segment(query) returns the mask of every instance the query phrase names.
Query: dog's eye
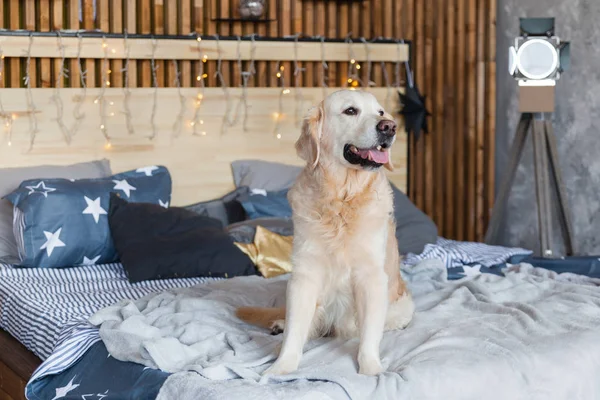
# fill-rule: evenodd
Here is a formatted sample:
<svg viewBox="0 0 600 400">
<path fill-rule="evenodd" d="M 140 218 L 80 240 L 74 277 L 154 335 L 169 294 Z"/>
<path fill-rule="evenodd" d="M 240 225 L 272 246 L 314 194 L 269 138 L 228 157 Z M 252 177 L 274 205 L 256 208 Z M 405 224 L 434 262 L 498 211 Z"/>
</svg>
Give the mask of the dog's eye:
<svg viewBox="0 0 600 400">
<path fill-rule="evenodd" d="M 384 114 L 384 111 L 382 110 L 381 110 L 377 113 L 381 116 L 385 115 Z"/>
<path fill-rule="evenodd" d="M 358 111 L 357 109 L 353 107 L 349 107 L 343 111 L 344 114 L 349 115 L 355 115 L 359 112 Z"/>
</svg>

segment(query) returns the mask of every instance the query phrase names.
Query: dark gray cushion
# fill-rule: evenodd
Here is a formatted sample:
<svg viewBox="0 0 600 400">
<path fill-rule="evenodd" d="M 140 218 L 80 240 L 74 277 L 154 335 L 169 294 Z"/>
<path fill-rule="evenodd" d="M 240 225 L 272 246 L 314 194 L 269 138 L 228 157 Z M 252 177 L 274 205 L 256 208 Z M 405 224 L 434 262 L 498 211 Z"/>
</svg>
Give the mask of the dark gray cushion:
<svg viewBox="0 0 600 400">
<path fill-rule="evenodd" d="M 255 235 L 257 226 L 261 226 L 270 231 L 283 236 L 293 236 L 293 225 L 292 220 L 288 218 L 265 217 L 244 221 L 229 225 L 225 229 L 235 242 L 242 243 L 252 243 Z"/>
<path fill-rule="evenodd" d="M 64 166 L 42 165 L 38 166 L 14 168 L 6 168 L 0 169 L 0 198 L 4 197 L 18 188 L 22 181 L 33 179 L 38 179 L 60 178 L 69 179 L 102 178 L 112 175 L 110 163 L 106 158 L 101 160 L 87 162 Z M 13 207 L 9 200 L 3 199 L 0 202 L 0 261 L 7 263 L 15 263 L 19 262 L 18 250 L 13 231 Z"/>
<path fill-rule="evenodd" d="M 200 215 L 210 217 L 221 221 L 222 225 L 226 226 L 246 219 L 246 213 L 241 203 L 238 201 L 240 197 L 249 193 L 249 188 L 244 186 L 245 187 L 239 187 L 220 198 L 193 204 L 185 207 L 187 210 L 192 211 Z"/>
<path fill-rule="evenodd" d="M 252 189 L 262 189 L 268 191 L 277 191 L 290 188 L 294 183 L 297 177 L 302 170 L 302 167 L 295 166 L 272 162 L 257 160 L 238 160 L 231 163 L 233 178 L 236 187 L 246 186 Z"/>
<path fill-rule="evenodd" d="M 423 251 L 426 244 L 431 244 L 436 243 L 438 236 L 437 226 L 429 217 L 415 206 L 406 195 L 391 182 L 394 199 L 394 212 L 396 220 L 396 236 L 400 253 L 404 254 L 411 253 L 419 254 Z"/>
<path fill-rule="evenodd" d="M 246 275 L 256 275 L 257 271 L 249 257 L 240 250 L 223 230 L 221 223 L 215 219 L 199 215 L 183 208 L 173 207 L 166 209 L 155 204 L 145 203 L 131 203 L 115 195 L 111 195 L 108 217 L 111 233 L 122 264 L 131 283 L 149 280 L 200 277 L 230 277 Z"/>
</svg>

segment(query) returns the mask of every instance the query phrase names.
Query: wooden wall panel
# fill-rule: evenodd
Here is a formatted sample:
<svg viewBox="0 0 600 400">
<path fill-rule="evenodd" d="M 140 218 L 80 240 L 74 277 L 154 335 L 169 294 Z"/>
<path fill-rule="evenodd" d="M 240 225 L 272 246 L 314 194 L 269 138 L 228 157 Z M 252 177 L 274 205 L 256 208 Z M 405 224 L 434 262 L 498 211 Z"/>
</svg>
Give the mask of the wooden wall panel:
<svg viewBox="0 0 600 400">
<path fill-rule="evenodd" d="M 238 0 L 100 0 L 95 10 L 93 0 L 82 0 L 81 21 L 79 17 L 79 1 L 57 0 L 0 0 L 1 28 L 46 30 L 63 29 L 99 29 L 110 32 L 185 34 L 195 32 L 205 35 L 236 35 L 287 36 L 302 33 L 332 38 L 361 37 L 371 39 L 381 36 L 410 40 L 412 44 L 412 65 L 417 83 L 432 115 L 429 120 L 430 133 L 417 140 L 409 137 L 409 197 L 437 222 L 442 236 L 462 240 L 481 240 L 489 219 L 494 198 L 495 46 L 496 0 L 374 0 L 354 1 L 306 0 L 268 0 L 267 18 L 259 22 L 236 22 Z M 182 87 L 198 87 L 202 82 L 208 87 L 218 87 L 216 60 L 178 62 Z M 67 64 L 70 72 L 65 87 L 100 87 L 102 83 L 102 60 L 82 60 L 81 67 L 86 77 L 82 81 L 78 60 L 70 60 Z M 248 86 L 294 86 L 293 63 L 284 62 L 283 80 L 277 79 L 278 62 L 256 62 L 256 75 Z M 31 72 L 36 72 L 31 87 L 44 87 L 55 84 L 59 63 L 41 58 L 31 65 Z M 7 57 L 1 85 L 8 87 L 24 87 L 25 58 Z M 396 80 L 394 64 L 373 64 L 370 69 L 363 62 L 359 74 L 362 83 L 370 77 L 377 86 L 384 86 L 385 75 L 391 81 Z M 129 87 L 152 87 L 151 61 L 129 62 Z M 329 86 L 348 86 L 348 63 L 330 62 L 325 72 Z M 320 62 L 308 62 L 301 65 L 306 69 L 299 80 L 301 86 L 321 87 L 323 70 Z M 157 61 L 157 80 L 160 86 L 175 87 L 175 69 L 172 62 Z M 228 86 L 238 86 L 241 80 L 236 61 L 223 61 L 222 70 Z M 121 69 L 125 60 L 110 60 L 110 87 L 121 87 L 125 82 Z M 205 75 L 201 82 L 196 79 L 201 69 Z"/>
<path fill-rule="evenodd" d="M 426 96 L 428 109 L 433 114 L 429 121 L 430 133 L 416 141 L 409 137 L 409 195 L 416 204 L 436 221 L 441 235 L 452 239 L 479 241 L 483 239 L 494 201 L 494 144 L 495 104 L 496 0 L 401 0 L 399 6 L 404 10 L 402 36 L 412 42 L 412 64 L 421 93 Z"/>
</svg>

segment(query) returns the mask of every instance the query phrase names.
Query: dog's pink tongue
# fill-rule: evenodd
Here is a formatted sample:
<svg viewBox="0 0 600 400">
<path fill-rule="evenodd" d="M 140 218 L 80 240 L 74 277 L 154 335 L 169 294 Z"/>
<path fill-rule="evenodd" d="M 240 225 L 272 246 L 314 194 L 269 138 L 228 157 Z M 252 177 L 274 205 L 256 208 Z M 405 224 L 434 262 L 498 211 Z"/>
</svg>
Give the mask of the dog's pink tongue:
<svg viewBox="0 0 600 400">
<path fill-rule="evenodd" d="M 368 151 L 368 152 L 371 157 L 371 159 L 377 163 L 381 164 L 385 164 L 389 162 L 389 154 L 387 151 L 369 150 Z"/>
</svg>

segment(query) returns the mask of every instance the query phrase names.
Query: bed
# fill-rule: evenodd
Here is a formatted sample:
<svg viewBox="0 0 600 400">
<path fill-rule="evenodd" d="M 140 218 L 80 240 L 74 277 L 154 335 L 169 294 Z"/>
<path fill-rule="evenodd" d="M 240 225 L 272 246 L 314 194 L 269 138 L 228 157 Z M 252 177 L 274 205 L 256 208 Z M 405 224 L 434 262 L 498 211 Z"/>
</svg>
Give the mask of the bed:
<svg viewBox="0 0 600 400">
<path fill-rule="evenodd" d="M 231 308 L 244 304 L 282 304 L 287 274 L 269 278 L 257 276 L 162 278 L 133 282 L 128 263 L 95 263 L 93 254 L 86 252 L 83 261 L 57 268 L 26 268 L 0 264 L 1 361 L 0 386 L 4 398 L 55 399 L 129 398 L 133 399 L 240 398 L 421 398 L 533 398 L 566 398 L 574 392 L 588 399 L 600 394 L 594 375 L 598 373 L 597 333 L 600 328 L 600 298 L 597 279 L 573 274 L 558 274 L 526 264 L 531 251 L 446 240 L 435 236 L 405 257 L 401 270 L 417 300 L 418 317 L 408 330 L 386 334 L 383 351 L 387 373 L 376 379 L 357 376 L 352 357 L 357 343 L 324 339 L 311 342 L 298 374 L 263 380 L 260 374 L 273 359 L 280 337 L 234 320 Z M 286 211 L 283 188 L 264 172 L 276 173 L 289 185 L 300 164 L 293 149 L 303 110 L 333 88 L 219 88 L 133 89 L 129 92 L 104 86 L 96 89 L 4 89 L 2 95 L 4 132 L 11 146 L 0 147 L 1 167 L 64 165 L 104 158 L 110 160 L 111 170 L 144 179 L 152 177 L 156 170 L 169 171 L 169 196 L 152 200 L 167 210 L 180 207 L 198 215 L 218 216 L 208 204 L 218 204 L 228 219 L 230 210 L 223 206 L 245 186 L 245 196 L 274 200 L 252 210 L 268 213 L 255 218 L 288 238 L 294 231 L 279 214 Z M 371 44 L 370 51 L 360 44 L 333 42 L 322 47 L 318 40 L 258 41 L 188 37 L 156 40 L 144 36 L 129 38 L 134 53 L 129 53 L 122 40 L 89 33 L 84 57 L 103 60 L 128 56 L 133 59 L 202 60 L 203 56 L 250 61 L 252 56 L 297 61 L 321 62 L 325 54 L 334 61 L 405 63 L 409 45 L 392 41 Z M 0 36 L 3 56 L 20 57 L 25 44 L 31 57 L 55 57 L 56 37 Z M 406 137 L 400 134 L 393 153 L 396 170 L 388 175 L 398 194 L 406 190 Z M 368 88 L 387 109 L 396 108 L 398 86 Z M 402 216 L 397 222 L 409 224 L 396 232 L 404 249 L 411 247 L 418 223 Z M 262 159 L 253 176 L 262 183 L 244 183 L 240 166 Z M 77 37 L 64 33 L 65 58 L 77 58 Z M 98 179 L 112 180 L 128 198 L 134 190 L 110 171 Z M 103 215 L 91 196 L 84 214 L 91 224 Z M 47 233 L 43 251 L 62 247 L 55 230 Z M 55 188 L 38 184 L 30 189 L 46 200 Z M 58 182 L 67 189 L 83 179 L 65 180 Z M 395 210 L 407 210 L 415 206 L 406 201 Z M 136 267 L 149 270 L 154 266 L 152 260 Z M 261 222 L 249 228 L 255 236 Z M 237 231 L 236 244 L 247 229 Z M 157 314 L 171 316 L 169 320 L 155 318 Z M 426 220 L 421 226 L 426 230 L 432 227 Z"/>
<path fill-rule="evenodd" d="M 466 265 L 460 279 L 448 280 L 448 269 L 441 259 L 424 256 L 415 265 L 404 264 L 402 271 L 417 301 L 417 318 L 408 330 L 385 335 L 381 350 L 388 372 L 377 379 L 357 376 L 353 356 L 357 341 L 318 340 L 308 344 L 299 372 L 288 376 L 262 380 L 259 374 L 273 359 L 280 337 L 235 321 L 230 308 L 243 304 L 276 304 L 282 301 L 287 276 L 269 279 L 250 277 L 228 279 L 177 290 L 158 292 L 138 301 L 124 301 L 101 310 L 90 319 L 100 327 L 93 342 L 79 348 L 89 348 L 69 368 L 64 363 L 53 375 L 38 371 L 28 389 L 29 398 L 40 399 L 58 393 L 73 399 L 88 395 L 121 398 L 183 399 L 190 398 L 333 398 L 337 399 L 388 398 L 482 398 L 571 398 L 572 393 L 579 393 L 582 398 L 593 398 L 598 389 L 595 378 L 600 359 L 596 337 L 600 321 L 598 279 L 572 274 L 557 274 L 525 264 L 512 266 L 500 274 L 475 274 Z M 455 266 L 462 263 L 460 252 L 478 246 L 483 255 L 486 249 L 480 245 L 442 240 L 429 248 L 447 255 L 446 260 Z M 201 327 L 194 327 L 195 338 L 167 329 L 152 313 L 169 314 L 170 325 L 182 328 L 182 320 L 202 321 Z M 133 308 L 148 317 L 138 325 L 127 324 Z M 154 327 L 162 328 L 160 337 L 147 337 L 144 333 Z M 508 256 L 523 249 L 494 249 Z M 496 260 L 481 257 L 477 264 L 490 264 Z M 567 379 L 566 371 L 578 373 Z M 56 360 L 45 362 L 48 369 Z"/>
</svg>

